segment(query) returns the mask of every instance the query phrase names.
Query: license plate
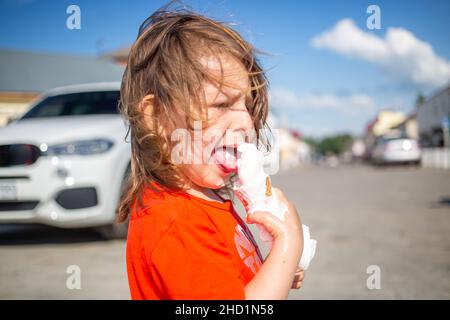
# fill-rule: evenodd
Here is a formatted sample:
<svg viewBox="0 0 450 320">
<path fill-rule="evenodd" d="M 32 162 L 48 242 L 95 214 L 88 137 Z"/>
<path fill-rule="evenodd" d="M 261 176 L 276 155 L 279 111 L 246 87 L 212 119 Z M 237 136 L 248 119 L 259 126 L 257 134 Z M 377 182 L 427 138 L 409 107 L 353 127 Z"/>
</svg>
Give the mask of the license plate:
<svg viewBox="0 0 450 320">
<path fill-rule="evenodd" d="M 13 182 L 0 182 L 0 200 L 15 200 L 17 197 L 17 188 L 15 183 Z"/>
</svg>

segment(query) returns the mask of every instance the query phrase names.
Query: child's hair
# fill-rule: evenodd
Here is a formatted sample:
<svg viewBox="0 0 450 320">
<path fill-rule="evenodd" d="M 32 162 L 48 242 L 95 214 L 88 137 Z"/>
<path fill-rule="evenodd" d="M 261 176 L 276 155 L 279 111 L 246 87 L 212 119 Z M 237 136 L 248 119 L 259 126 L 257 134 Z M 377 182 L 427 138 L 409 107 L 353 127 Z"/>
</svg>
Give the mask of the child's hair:
<svg viewBox="0 0 450 320">
<path fill-rule="evenodd" d="M 156 182 L 165 189 L 178 191 L 183 188 L 182 180 L 171 160 L 171 144 L 170 137 L 161 131 L 161 125 L 165 128 L 164 132 L 183 126 L 188 129 L 193 120 L 198 120 L 198 115 L 205 116 L 204 98 L 202 89 L 204 81 L 210 81 L 222 87 L 222 79 L 217 79 L 199 62 L 200 57 L 225 55 L 233 58 L 240 62 L 248 72 L 251 87 L 252 103 L 248 108 L 249 113 L 252 118 L 257 140 L 261 129 L 265 128 L 268 111 L 268 82 L 258 60 L 255 56 L 256 50 L 235 31 L 228 26 L 196 13 L 184 9 L 170 10 L 165 6 L 154 13 L 141 24 L 138 36 L 131 48 L 128 59 L 128 63 L 123 76 L 119 109 L 129 126 L 128 133 L 131 143 L 131 168 L 118 209 L 118 222 L 126 221 L 136 198 L 142 206 L 142 194 L 146 187 L 152 187 L 151 182 Z M 141 101 L 148 95 L 153 95 L 151 110 L 142 108 Z M 151 123 L 144 117 L 144 113 L 150 116 Z"/>
</svg>

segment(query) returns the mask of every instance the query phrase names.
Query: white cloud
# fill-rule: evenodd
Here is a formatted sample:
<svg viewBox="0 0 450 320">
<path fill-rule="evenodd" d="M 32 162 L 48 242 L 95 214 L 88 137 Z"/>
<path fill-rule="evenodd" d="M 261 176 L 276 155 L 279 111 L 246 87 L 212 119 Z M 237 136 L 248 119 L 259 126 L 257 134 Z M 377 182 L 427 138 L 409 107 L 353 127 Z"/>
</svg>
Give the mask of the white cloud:
<svg viewBox="0 0 450 320">
<path fill-rule="evenodd" d="M 431 45 L 416 38 L 412 32 L 402 28 L 388 28 L 385 37 L 382 38 L 370 33 L 359 29 L 351 19 L 342 19 L 332 29 L 325 31 L 312 39 L 311 44 L 317 48 L 323 48 L 331 50 L 346 56 L 361 59 L 379 66 L 385 70 L 410 83 L 418 85 L 431 87 L 445 85 L 450 79 L 450 61 L 436 55 Z"/>
<path fill-rule="evenodd" d="M 333 110 L 345 113 L 353 113 L 373 111 L 376 107 L 374 100 L 369 96 L 365 94 L 357 93 L 344 96 L 339 96 L 331 94 L 312 94 L 301 97 L 294 92 L 283 88 L 276 88 L 270 91 L 270 104 L 279 108 L 291 108 L 317 110 Z"/>
</svg>

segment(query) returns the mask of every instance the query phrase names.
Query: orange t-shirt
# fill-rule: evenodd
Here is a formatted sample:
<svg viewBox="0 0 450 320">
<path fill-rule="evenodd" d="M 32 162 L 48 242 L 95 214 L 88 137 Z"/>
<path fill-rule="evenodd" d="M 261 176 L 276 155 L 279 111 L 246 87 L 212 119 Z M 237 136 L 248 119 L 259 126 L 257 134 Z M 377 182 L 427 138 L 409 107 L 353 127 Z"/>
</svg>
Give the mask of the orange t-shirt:
<svg viewBox="0 0 450 320">
<path fill-rule="evenodd" d="M 231 201 L 226 200 L 222 203 L 203 199 L 183 193 L 156 192 L 148 188 L 143 195 L 143 208 L 134 205 L 130 219 L 128 234 L 126 259 L 129 285 L 132 299 L 241 299 L 245 299 L 244 288 L 259 269 L 263 260 L 258 247 L 248 228 L 233 208 Z"/>
</svg>

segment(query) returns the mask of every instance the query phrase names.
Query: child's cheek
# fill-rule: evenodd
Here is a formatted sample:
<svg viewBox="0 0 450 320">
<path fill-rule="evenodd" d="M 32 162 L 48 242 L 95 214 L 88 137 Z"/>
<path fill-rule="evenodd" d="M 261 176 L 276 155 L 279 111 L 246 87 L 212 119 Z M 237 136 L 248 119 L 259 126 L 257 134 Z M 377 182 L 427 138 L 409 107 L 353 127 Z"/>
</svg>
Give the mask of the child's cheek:
<svg viewBox="0 0 450 320">
<path fill-rule="evenodd" d="M 208 187 L 213 189 L 217 189 L 223 187 L 225 184 L 224 178 L 220 176 L 217 171 L 217 167 L 214 165 L 206 165 L 202 167 L 204 171 L 202 177 L 203 177 L 202 182 L 203 186 Z"/>
</svg>

